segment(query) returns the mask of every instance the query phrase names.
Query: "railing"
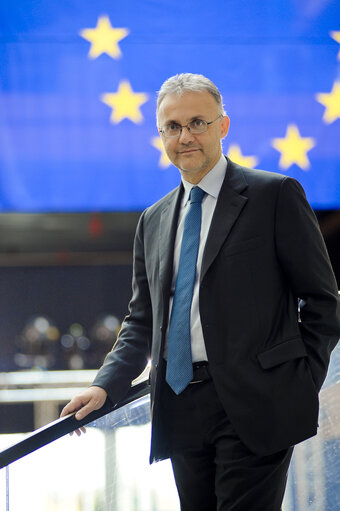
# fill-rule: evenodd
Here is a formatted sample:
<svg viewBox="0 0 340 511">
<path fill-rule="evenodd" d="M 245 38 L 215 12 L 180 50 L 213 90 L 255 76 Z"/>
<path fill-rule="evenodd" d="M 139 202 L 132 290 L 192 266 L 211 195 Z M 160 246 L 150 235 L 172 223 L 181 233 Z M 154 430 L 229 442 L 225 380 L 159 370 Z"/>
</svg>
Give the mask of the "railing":
<svg viewBox="0 0 340 511">
<path fill-rule="evenodd" d="M 82 421 L 78 421 L 72 416 L 61 419 L 25 437 L 0 453 L 0 467 L 7 467 L 0 470 L 0 509 L 15 511 L 45 511 L 50 509 L 68 511 L 178 511 L 179 505 L 170 465 L 167 461 L 148 466 L 148 452 L 150 441 L 149 387 L 145 381 L 131 388 L 130 394 L 117 407 L 113 407 L 107 402 L 101 410 L 92 413 Z M 289 475 L 283 511 L 340 511 L 340 345 L 333 354 L 328 376 L 320 395 L 320 425 L 318 435 L 298 445 L 295 449 Z M 87 425 L 87 434 L 79 438 L 70 437 L 66 434 L 82 425 Z"/>
<path fill-rule="evenodd" d="M 114 407 L 108 399 L 103 407 L 98 410 L 94 411 L 87 415 L 84 419 L 80 420 L 75 419 L 74 414 L 59 419 L 35 431 L 24 439 L 0 453 L 0 469 L 1 469 L 23 457 L 75 430 L 92 422 L 104 416 L 113 411 L 149 394 L 149 386 L 147 381 L 133 385 L 125 398 Z"/>
<path fill-rule="evenodd" d="M 133 386 L 124 400 L 114 407 L 107 401 L 101 409 L 90 414 L 83 421 L 77 421 L 73 415 L 60 419 L 28 435 L 3 451 L 0 456 L 2 470 L 0 470 L 0 511 L 15 511 L 65 511 L 176 511 L 180 508 L 169 461 L 150 466 L 148 462 L 148 454 L 150 443 L 150 398 L 148 382 L 144 381 Z M 86 425 L 86 433 L 80 437 L 70 437 L 67 433 Z"/>
<path fill-rule="evenodd" d="M 94 379 L 97 372 L 96 370 L 55 370 L 51 371 L 41 370 L 32 370 L 28 371 L 4 372 L 0 373 L 0 416 L 6 406 L 15 407 L 17 411 L 21 407 L 29 408 L 32 413 L 30 420 L 22 421 L 21 425 L 21 432 L 24 432 L 36 430 L 55 420 L 59 414 L 60 406 L 71 400 L 73 396 L 77 394 L 89 386 Z M 13 417 L 10 422 L 5 428 L 0 425 L 2 434 L 8 431 L 18 430 L 13 423 Z"/>
</svg>

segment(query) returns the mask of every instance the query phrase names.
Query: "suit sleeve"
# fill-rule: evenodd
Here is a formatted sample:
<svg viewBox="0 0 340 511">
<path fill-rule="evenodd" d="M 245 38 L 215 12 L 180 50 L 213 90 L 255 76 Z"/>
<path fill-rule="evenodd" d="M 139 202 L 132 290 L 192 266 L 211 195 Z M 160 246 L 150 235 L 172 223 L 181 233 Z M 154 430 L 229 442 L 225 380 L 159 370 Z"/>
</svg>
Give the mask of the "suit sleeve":
<svg viewBox="0 0 340 511">
<path fill-rule="evenodd" d="M 318 391 L 326 376 L 331 351 L 335 346 L 340 336 L 340 312 L 338 292 L 335 278 L 324 241 L 315 215 L 307 201 L 302 187 L 295 179 L 285 178 L 281 183 L 276 214 L 276 241 L 278 257 L 288 280 L 289 285 L 300 302 L 300 331 L 307 350 L 310 367 Z"/>
<path fill-rule="evenodd" d="M 129 312 L 124 320 L 116 342 L 111 351 L 107 356 L 95 379 L 93 384 L 104 388 L 112 402 L 116 403 L 123 398 L 128 391 L 132 382 L 144 369 L 148 362 L 152 331 L 152 310 L 149 290 L 145 266 L 143 234 L 144 213 L 139 220 L 136 232 L 134 246 L 132 289 L 132 296 L 129 306 Z"/>
</svg>

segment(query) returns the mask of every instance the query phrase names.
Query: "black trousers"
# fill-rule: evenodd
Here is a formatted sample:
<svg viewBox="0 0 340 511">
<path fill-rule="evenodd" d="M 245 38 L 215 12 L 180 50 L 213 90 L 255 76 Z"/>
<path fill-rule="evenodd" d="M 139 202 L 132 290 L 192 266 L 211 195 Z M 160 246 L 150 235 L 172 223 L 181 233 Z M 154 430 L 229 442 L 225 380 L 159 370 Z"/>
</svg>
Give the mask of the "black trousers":
<svg viewBox="0 0 340 511">
<path fill-rule="evenodd" d="M 181 511 L 280 511 L 285 489 L 288 469 L 293 449 L 293 447 L 269 456 L 259 456 L 254 454 L 241 442 L 233 428 L 218 398 L 212 380 L 190 384 L 178 397 L 165 382 L 162 394 L 162 414 L 166 434 L 170 447 L 172 465 L 181 505 Z"/>
</svg>

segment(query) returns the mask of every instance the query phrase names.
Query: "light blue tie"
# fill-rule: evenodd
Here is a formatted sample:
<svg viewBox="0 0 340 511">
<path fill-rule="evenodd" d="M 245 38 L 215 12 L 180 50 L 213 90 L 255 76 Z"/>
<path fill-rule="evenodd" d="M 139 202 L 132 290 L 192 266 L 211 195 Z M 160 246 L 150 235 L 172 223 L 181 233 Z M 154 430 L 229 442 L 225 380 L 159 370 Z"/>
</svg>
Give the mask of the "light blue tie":
<svg viewBox="0 0 340 511">
<path fill-rule="evenodd" d="M 198 187 L 193 187 L 190 194 L 190 207 L 185 219 L 178 271 L 173 302 L 168 335 L 168 348 L 166 378 L 167 382 L 176 394 L 180 394 L 187 386 L 193 377 L 190 331 L 190 322 L 191 308 L 196 272 L 196 266 L 200 239 L 201 219 L 201 203 L 205 192 Z"/>
</svg>

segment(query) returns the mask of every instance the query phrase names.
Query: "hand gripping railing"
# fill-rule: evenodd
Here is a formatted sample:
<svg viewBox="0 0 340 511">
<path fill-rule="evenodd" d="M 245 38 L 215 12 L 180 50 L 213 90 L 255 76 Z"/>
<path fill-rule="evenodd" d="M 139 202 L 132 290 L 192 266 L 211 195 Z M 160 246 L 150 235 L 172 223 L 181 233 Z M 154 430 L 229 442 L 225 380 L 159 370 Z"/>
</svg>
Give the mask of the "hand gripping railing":
<svg viewBox="0 0 340 511">
<path fill-rule="evenodd" d="M 144 396 L 151 391 L 147 380 L 132 386 L 126 397 L 117 404 L 114 405 L 107 399 L 103 407 L 98 410 L 92 412 L 81 420 L 76 420 L 74 414 L 63 417 L 39 429 L 28 435 L 25 439 L 10 447 L 0 453 L 0 469 L 5 467 L 17 460 L 27 455 L 61 437 L 91 422 Z"/>
</svg>

